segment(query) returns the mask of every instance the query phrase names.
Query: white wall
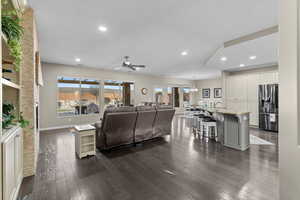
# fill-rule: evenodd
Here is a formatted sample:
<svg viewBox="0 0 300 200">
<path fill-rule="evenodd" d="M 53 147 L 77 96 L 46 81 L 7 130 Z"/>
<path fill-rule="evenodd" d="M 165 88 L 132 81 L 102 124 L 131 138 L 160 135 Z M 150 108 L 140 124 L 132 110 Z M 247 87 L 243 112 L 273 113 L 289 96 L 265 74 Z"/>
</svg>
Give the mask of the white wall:
<svg viewBox="0 0 300 200">
<path fill-rule="evenodd" d="M 299 93 L 300 87 L 299 82 L 300 78 L 299 69 L 299 54 L 300 56 L 299 33 L 300 24 L 299 15 L 299 0 L 280 0 L 280 15 L 279 19 L 280 35 L 279 70 L 280 77 L 279 78 L 280 85 L 279 100 L 279 113 L 280 117 L 279 130 L 279 155 L 280 177 L 280 200 L 300 200 L 300 173 L 299 175 L 300 167 L 300 135 L 299 124 L 300 126 L 299 107 L 300 100 Z"/>
<path fill-rule="evenodd" d="M 100 115 L 81 116 L 69 117 L 58 117 L 56 112 L 57 100 L 57 77 L 60 76 L 84 78 L 90 78 L 100 80 L 102 84 L 104 80 L 110 80 L 131 81 L 135 82 L 135 104 L 146 101 L 153 101 L 153 89 L 157 87 L 165 88 L 169 86 L 176 86 L 181 87 L 185 86 L 190 87 L 194 87 L 194 82 L 186 80 L 155 76 L 146 75 L 142 75 L 134 73 L 125 73 L 98 69 L 85 67 L 78 67 L 56 64 L 43 63 L 42 66 L 44 82 L 44 86 L 40 88 L 40 109 L 41 119 L 40 124 L 42 129 L 54 127 L 58 127 L 78 124 L 82 124 L 95 122 L 100 119 Z M 141 93 L 142 88 L 148 88 L 148 95 L 142 95 Z"/>
<path fill-rule="evenodd" d="M 250 111 L 250 125 L 257 126 L 259 122 L 258 105 L 258 86 L 261 84 L 269 84 L 278 83 L 278 67 L 269 67 L 267 68 L 239 72 L 229 73 L 226 77 L 225 83 L 226 85 L 226 105 L 227 109 L 231 110 L 244 111 Z"/>
<path fill-rule="evenodd" d="M 222 102 L 222 98 L 214 98 L 214 88 L 222 88 L 222 83 L 221 76 L 220 78 L 214 79 L 199 80 L 195 82 L 196 86 L 197 89 L 198 87 L 198 91 L 197 94 L 195 98 L 196 98 L 196 103 L 200 102 L 198 101 L 209 102 Z M 207 89 L 209 88 L 210 90 L 210 98 L 203 98 L 202 95 L 202 89 Z M 223 105 L 218 105 L 219 107 Z"/>
</svg>

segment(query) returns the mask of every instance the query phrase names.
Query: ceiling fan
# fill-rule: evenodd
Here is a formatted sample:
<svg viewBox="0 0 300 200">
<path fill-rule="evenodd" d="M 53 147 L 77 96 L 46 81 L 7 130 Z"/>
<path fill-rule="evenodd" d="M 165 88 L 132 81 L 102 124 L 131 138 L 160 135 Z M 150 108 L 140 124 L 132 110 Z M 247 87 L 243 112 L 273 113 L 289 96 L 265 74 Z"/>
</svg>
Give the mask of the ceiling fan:
<svg viewBox="0 0 300 200">
<path fill-rule="evenodd" d="M 122 67 L 126 67 L 134 71 L 139 70 L 141 68 L 146 68 L 146 66 L 144 65 L 136 65 L 132 64 L 129 60 L 129 56 L 124 56 L 124 60 L 122 64 Z"/>
</svg>

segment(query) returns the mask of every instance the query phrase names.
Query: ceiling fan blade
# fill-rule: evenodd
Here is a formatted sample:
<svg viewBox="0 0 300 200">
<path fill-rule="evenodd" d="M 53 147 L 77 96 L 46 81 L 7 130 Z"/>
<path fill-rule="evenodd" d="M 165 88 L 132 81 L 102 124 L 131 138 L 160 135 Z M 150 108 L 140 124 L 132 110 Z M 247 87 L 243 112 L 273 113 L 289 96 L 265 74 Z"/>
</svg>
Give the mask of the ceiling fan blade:
<svg viewBox="0 0 300 200">
<path fill-rule="evenodd" d="M 143 65 L 131 65 L 132 67 L 137 68 L 145 68 L 147 66 Z"/>
<path fill-rule="evenodd" d="M 127 65 L 127 67 L 134 71 L 136 71 L 136 68 L 132 65 Z"/>
</svg>

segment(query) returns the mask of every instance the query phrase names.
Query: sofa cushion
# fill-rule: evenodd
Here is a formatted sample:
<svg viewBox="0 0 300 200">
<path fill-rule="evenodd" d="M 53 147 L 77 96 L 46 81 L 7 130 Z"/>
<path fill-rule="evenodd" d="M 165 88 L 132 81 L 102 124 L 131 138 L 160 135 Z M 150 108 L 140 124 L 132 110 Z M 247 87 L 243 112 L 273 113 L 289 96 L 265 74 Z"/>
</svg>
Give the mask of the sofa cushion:
<svg viewBox="0 0 300 200">
<path fill-rule="evenodd" d="M 136 107 L 138 115 L 137 114 L 137 119 L 135 129 L 135 142 L 138 142 L 151 139 L 152 137 L 153 139 L 153 126 L 155 118 L 157 112 L 155 108 L 156 107 L 146 106 L 139 106 L 137 107 Z"/>
<path fill-rule="evenodd" d="M 156 117 L 154 122 L 153 131 L 153 137 L 160 137 L 166 135 L 171 134 L 172 121 L 175 111 L 174 109 L 159 109 L 161 110 L 157 110 Z"/>
<path fill-rule="evenodd" d="M 117 112 L 115 113 L 107 113 L 105 119 L 105 121 L 102 126 L 102 130 L 105 136 L 106 141 L 106 145 L 108 148 L 116 146 L 118 146 L 126 144 L 132 144 L 134 141 L 134 132 L 136 121 L 137 116 L 137 112 Z"/>
<path fill-rule="evenodd" d="M 136 110 L 136 108 L 134 107 L 125 106 L 121 107 L 110 107 L 105 110 L 106 113 L 110 113 L 125 112 L 135 112 Z"/>
<path fill-rule="evenodd" d="M 160 105 L 155 107 L 157 108 L 155 109 L 160 110 L 167 110 L 172 109 L 174 108 L 170 105 Z"/>
<path fill-rule="evenodd" d="M 155 111 L 155 107 L 149 106 L 136 106 L 136 111 Z"/>
</svg>

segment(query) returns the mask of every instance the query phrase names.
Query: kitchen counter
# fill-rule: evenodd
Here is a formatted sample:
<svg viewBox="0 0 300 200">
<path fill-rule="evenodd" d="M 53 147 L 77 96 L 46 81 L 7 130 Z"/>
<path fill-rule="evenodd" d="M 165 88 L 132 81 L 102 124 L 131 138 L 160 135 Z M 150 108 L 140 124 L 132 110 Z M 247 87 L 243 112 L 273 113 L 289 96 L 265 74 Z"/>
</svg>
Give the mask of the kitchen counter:
<svg viewBox="0 0 300 200">
<path fill-rule="evenodd" d="M 244 151 L 248 149 L 249 147 L 250 140 L 249 133 L 249 124 L 250 112 L 244 111 L 239 111 L 229 110 L 225 108 L 216 108 L 202 107 L 198 107 L 198 108 L 211 113 L 214 113 L 214 118 L 216 119 L 217 123 L 217 128 L 218 136 L 220 139 L 222 144 L 225 146 L 239 150 Z"/>
<path fill-rule="evenodd" d="M 237 111 L 224 108 L 219 108 L 203 107 L 197 107 L 200 109 L 213 113 L 220 113 L 225 114 L 240 115 L 248 114 L 251 112 L 245 111 Z"/>
</svg>

